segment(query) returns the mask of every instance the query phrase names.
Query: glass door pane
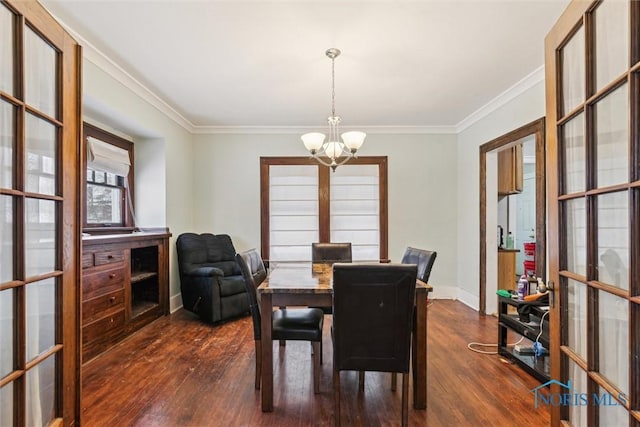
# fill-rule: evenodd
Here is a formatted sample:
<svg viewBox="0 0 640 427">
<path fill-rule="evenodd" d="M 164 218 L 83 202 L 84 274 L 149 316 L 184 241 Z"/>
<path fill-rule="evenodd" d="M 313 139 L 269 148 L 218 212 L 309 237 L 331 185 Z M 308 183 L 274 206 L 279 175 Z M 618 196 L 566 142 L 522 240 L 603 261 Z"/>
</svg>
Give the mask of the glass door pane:
<svg viewBox="0 0 640 427">
<path fill-rule="evenodd" d="M 598 291 L 598 321 L 599 343 L 599 371 L 614 385 L 627 396 L 629 392 L 629 345 L 628 341 L 629 313 L 627 300 L 608 293 L 604 291 Z"/>
<path fill-rule="evenodd" d="M 597 178 L 598 188 L 628 182 L 629 178 L 628 133 L 628 94 L 626 83 L 609 94 L 595 105 L 596 122 Z"/>
<path fill-rule="evenodd" d="M 25 41 L 25 99 L 27 104 L 31 106 L 53 118 L 58 118 L 58 75 L 57 52 L 44 40 L 28 27 L 24 31 Z"/>
<path fill-rule="evenodd" d="M 0 5 L 0 90 L 12 95 L 14 94 L 14 51 L 15 41 L 14 37 L 15 31 L 14 25 L 15 19 L 13 13 L 8 10 L 1 2 Z"/>
<path fill-rule="evenodd" d="M 5 188 L 12 188 L 14 184 L 13 181 L 15 142 L 15 127 L 16 119 L 14 106 L 0 98 L 0 187 Z"/>
<path fill-rule="evenodd" d="M 560 115 L 565 115 L 582 103 L 585 99 L 585 43 L 584 28 L 581 27 L 573 36 L 561 51 L 562 61 L 562 99 L 563 113 Z"/>
<path fill-rule="evenodd" d="M 562 392 L 575 393 L 587 393 L 587 377 L 586 372 L 581 369 L 582 368 L 570 359 L 568 361 L 568 379 L 571 383 L 570 386 L 573 391 L 562 390 Z M 583 405 L 571 405 L 569 408 L 569 419 L 571 422 L 573 427 L 587 427 L 587 406 Z"/>
<path fill-rule="evenodd" d="M 605 1 L 600 4 L 594 13 L 596 66 L 596 89 L 600 89 L 618 77 L 629 68 L 629 3 L 625 1 Z"/>
<path fill-rule="evenodd" d="M 56 195 L 55 181 L 56 175 L 56 162 L 58 145 L 57 140 L 57 130 L 55 126 L 44 120 L 38 118 L 31 114 L 27 114 L 26 138 L 27 144 L 26 191 L 36 193 L 51 195 Z"/>
<path fill-rule="evenodd" d="M 565 124 L 562 129 L 562 142 L 564 163 L 563 174 L 564 189 L 563 194 L 569 194 L 584 191 L 586 182 L 585 165 L 586 152 L 584 134 L 584 113 L 577 116 Z"/>
<path fill-rule="evenodd" d="M 586 277 L 587 274 L 586 269 L 586 235 L 586 204 L 584 198 L 568 200 L 564 203 L 565 209 L 566 238 L 565 242 L 566 254 L 566 262 L 565 269 L 569 271 Z"/>
<path fill-rule="evenodd" d="M 567 323 L 567 340 L 566 345 L 584 360 L 587 359 L 587 301 L 587 285 L 568 278 Z"/>
<path fill-rule="evenodd" d="M 629 197 L 627 192 L 617 192 L 598 196 L 597 200 L 598 224 L 598 273 L 597 280 L 627 290 L 629 289 Z"/>
<path fill-rule="evenodd" d="M 4 377 L 14 370 L 14 359 L 13 355 L 14 349 L 14 339 L 13 335 L 14 321 L 14 292 L 12 288 L 0 291 L 0 342 L 2 342 L 0 349 L 0 378 Z M 6 408 L 0 406 L 0 414 Z M 0 416 L 0 425 L 7 425 L 2 423 L 2 419 Z"/>
<path fill-rule="evenodd" d="M 13 261 L 14 253 L 13 208 L 13 198 L 10 196 L 0 195 L 0 247 L 1 251 L 0 256 L 0 283 L 8 282 L 14 280 L 14 272 Z"/>
</svg>

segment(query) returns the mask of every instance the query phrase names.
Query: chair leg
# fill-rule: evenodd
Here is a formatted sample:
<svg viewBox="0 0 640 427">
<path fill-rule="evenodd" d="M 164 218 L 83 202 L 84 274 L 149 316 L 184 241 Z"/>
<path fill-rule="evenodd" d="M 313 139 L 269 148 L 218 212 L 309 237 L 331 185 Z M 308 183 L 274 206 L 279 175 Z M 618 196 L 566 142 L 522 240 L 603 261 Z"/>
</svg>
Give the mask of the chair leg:
<svg viewBox="0 0 640 427">
<path fill-rule="evenodd" d="M 256 364 L 255 369 L 255 389 L 260 389 L 261 383 L 261 363 L 262 365 L 261 356 L 261 340 L 255 340 L 255 360 Z"/>
<path fill-rule="evenodd" d="M 391 372 L 391 390 L 395 392 L 397 388 L 397 375 L 394 371 L 392 374 Z"/>
<path fill-rule="evenodd" d="M 359 371 L 359 390 L 364 393 L 365 374 L 365 371 Z"/>
<path fill-rule="evenodd" d="M 402 380 L 402 427 L 406 427 L 408 424 L 408 395 L 409 377 L 408 373 L 403 373 Z"/>
<path fill-rule="evenodd" d="M 320 342 L 312 342 L 314 352 L 313 359 L 313 364 L 314 386 L 314 393 L 317 394 L 321 391 L 319 386 L 320 384 Z"/>
<path fill-rule="evenodd" d="M 335 367 L 335 363 L 334 361 L 333 376 L 334 398 L 334 412 L 335 426 L 340 427 L 340 378 L 339 371 Z"/>
</svg>

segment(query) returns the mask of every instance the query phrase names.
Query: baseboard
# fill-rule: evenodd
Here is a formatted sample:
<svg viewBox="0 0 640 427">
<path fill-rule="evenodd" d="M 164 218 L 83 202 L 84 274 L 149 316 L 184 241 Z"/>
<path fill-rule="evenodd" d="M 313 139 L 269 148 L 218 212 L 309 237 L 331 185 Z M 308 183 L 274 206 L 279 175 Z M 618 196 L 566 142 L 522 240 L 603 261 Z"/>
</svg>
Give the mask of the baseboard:
<svg viewBox="0 0 640 427">
<path fill-rule="evenodd" d="M 473 309 L 479 312 L 479 297 L 463 289 L 458 288 L 457 299 L 464 304 Z"/>
<path fill-rule="evenodd" d="M 169 303 L 170 309 L 170 313 L 173 313 L 181 308 L 182 308 L 182 298 L 180 293 L 179 293 L 171 297 L 170 298 L 170 305 Z"/>
<path fill-rule="evenodd" d="M 433 291 L 429 293 L 429 299 L 456 299 L 458 292 L 458 288 L 454 286 L 449 286 L 433 285 Z"/>
</svg>

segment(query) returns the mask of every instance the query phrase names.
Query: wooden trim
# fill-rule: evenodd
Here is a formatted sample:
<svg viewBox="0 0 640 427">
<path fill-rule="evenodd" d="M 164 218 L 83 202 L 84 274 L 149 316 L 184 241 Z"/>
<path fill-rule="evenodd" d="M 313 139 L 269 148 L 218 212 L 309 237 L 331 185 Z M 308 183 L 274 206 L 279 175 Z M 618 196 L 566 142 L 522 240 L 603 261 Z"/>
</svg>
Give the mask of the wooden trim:
<svg viewBox="0 0 640 427">
<path fill-rule="evenodd" d="M 318 188 L 319 218 L 319 242 L 323 243 L 327 243 L 331 241 L 331 230 L 330 207 L 330 169 L 327 167 L 321 167 L 318 164 Z"/>
<path fill-rule="evenodd" d="M 479 147 L 479 189 L 480 193 L 479 208 L 480 239 L 479 250 L 480 258 L 479 263 L 480 267 L 479 288 L 479 311 L 481 315 L 486 315 L 486 274 L 487 270 L 486 261 L 487 254 L 486 249 L 486 214 L 487 210 L 486 167 L 486 153 L 512 146 L 528 136 L 533 135 L 535 139 L 536 165 L 536 274 L 544 279 L 546 268 L 546 193 L 545 136 L 545 121 L 543 117 L 518 128 L 484 144 Z"/>
<path fill-rule="evenodd" d="M 270 209 L 269 205 L 270 199 L 270 189 L 269 166 L 270 164 L 266 157 L 260 157 L 260 208 L 261 230 L 261 256 L 267 263 L 270 258 L 269 250 L 270 246 Z"/>
<path fill-rule="evenodd" d="M 82 177 L 82 187 L 83 191 L 82 200 L 82 210 L 83 232 L 95 231 L 95 229 L 104 228 L 111 230 L 115 228 L 129 229 L 133 230 L 135 228 L 134 219 L 131 214 L 131 210 L 135 210 L 135 152 L 134 143 L 97 127 L 88 123 L 84 122 L 82 135 L 80 160 L 82 167 L 81 171 Z M 130 201 L 128 199 L 126 193 L 126 188 L 123 188 L 123 202 L 121 208 L 121 217 L 123 221 L 119 226 L 113 227 L 111 225 L 89 224 L 87 220 L 86 192 L 87 184 L 87 160 L 87 137 L 92 137 L 108 143 L 128 151 L 131 163 L 131 166 L 127 177 L 125 178 L 129 187 Z M 131 202 L 131 209 L 129 209 L 129 202 Z"/>
<path fill-rule="evenodd" d="M 479 198 L 480 196 L 479 203 L 480 214 L 479 223 L 479 254 L 480 258 L 479 269 L 479 311 L 480 315 L 486 315 L 486 270 L 487 272 L 486 259 L 487 254 L 486 247 L 486 173 L 486 150 L 480 145 L 479 166 Z"/>
<path fill-rule="evenodd" d="M 260 181 L 261 251 L 262 256 L 265 261 L 269 260 L 269 249 L 270 245 L 269 238 L 270 231 L 269 216 L 269 166 L 274 165 L 310 165 L 318 167 L 319 223 L 319 242 L 330 242 L 330 168 L 320 164 L 313 158 L 305 157 L 271 157 L 265 156 L 260 158 Z M 380 225 L 380 260 L 388 260 L 388 156 L 362 156 L 350 159 L 348 163 L 340 167 L 347 167 L 351 165 L 379 165 L 379 191 L 380 203 L 379 207 Z"/>
</svg>

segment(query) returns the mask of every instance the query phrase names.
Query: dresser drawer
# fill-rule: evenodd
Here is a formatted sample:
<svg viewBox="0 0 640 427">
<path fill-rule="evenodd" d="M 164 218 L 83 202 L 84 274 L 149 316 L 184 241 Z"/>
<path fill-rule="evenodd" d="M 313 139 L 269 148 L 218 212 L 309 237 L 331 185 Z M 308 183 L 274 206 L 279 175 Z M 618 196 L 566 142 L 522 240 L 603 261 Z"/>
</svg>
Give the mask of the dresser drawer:
<svg viewBox="0 0 640 427">
<path fill-rule="evenodd" d="M 82 313 L 83 325 L 90 323 L 104 316 L 109 313 L 124 309 L 124 289 L 119 290 L 85 301 L 82 305 Z"/>
<path fill-rule="evenodd" d="M 107 316 L 89 324 L 82 328 L 82 333 L 83 345 L 89 344 L 98 338 L 109 337 L 113 337 L 124 331 L 125 311 L 122 310 L 111 315 Z"/>
<path fill-rule="evenodd" d="M 94 253 L 94 262 L 95 266 L 121 262 L 125 259 L 125 255 L 123 250 L 111 250 L 109 251 L 103 251 Z"/>
<path fill-rule="evenodd" d="M 92 253 L 83 253 L 82 258 L 82 268 L 84 269 L 88 268 L 93 267 L 94 263 L 94 254 Z"/>
<path fill-rule="evenodd" d="M 92 298 L 100 296 L 114 291 L 123 289 L 126 276 L 126 271 L 123 265 L 118 265 L 112 268 L 85 274 L 82 280 L 82 292 L 83 290 L 82 300 L 86 301 Z"/>
</svg>

